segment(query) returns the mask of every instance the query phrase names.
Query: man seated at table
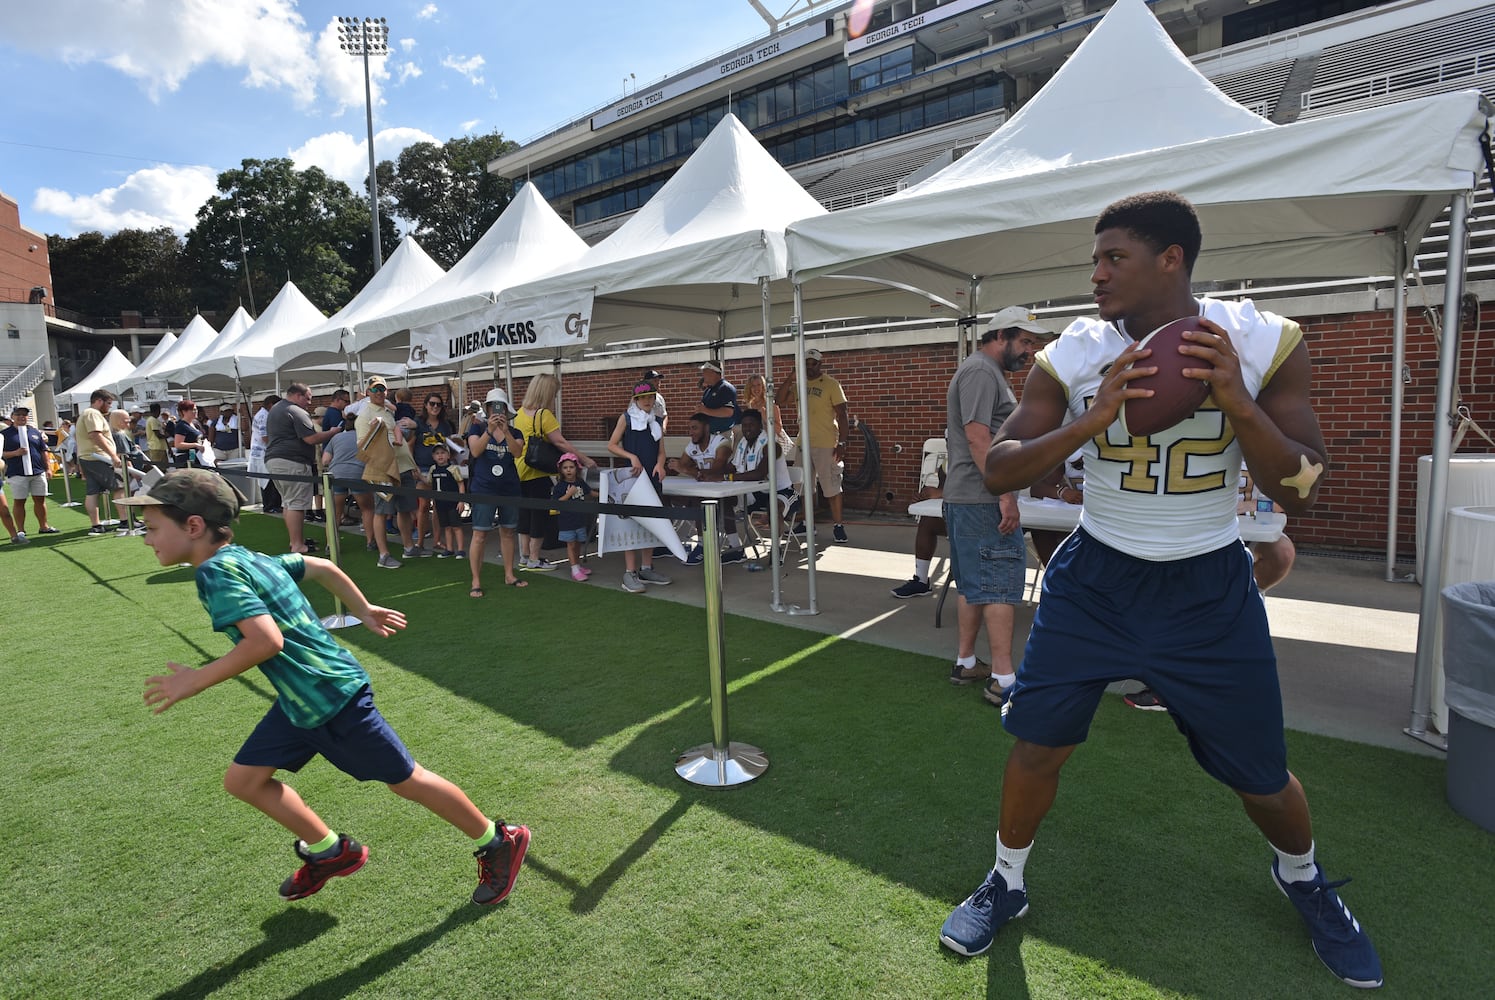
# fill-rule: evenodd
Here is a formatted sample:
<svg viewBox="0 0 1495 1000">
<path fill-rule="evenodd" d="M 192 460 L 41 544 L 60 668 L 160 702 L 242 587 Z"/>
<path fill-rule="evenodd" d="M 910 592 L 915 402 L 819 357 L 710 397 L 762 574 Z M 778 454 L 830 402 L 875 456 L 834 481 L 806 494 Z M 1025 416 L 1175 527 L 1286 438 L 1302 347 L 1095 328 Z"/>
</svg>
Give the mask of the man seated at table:
<svg viewBox="0 0 1495 1000">
<path fill-rule="evenodd" d="M 769 435 L 764 433 L 763 413 L 755 408 L 742 410 L 740 428 L 742 436 L 731 456 L 733 480 L 762 482 L 768 479 L 767 447 Z M 783 504 L 782 517 L 790 517 L 797 508 L 797 499 L 790 484 L 788 464 L 782 451 L 777 454 L 774 467 L 776 480 L 779 485 L 777 493 Z M 726 509 L 725 522 L 728 546 L 721 558 L 723 564 L 744 561 L 745 555 L 736 525 L 736 499 Z M 756 512 L 768 512 L 768 492 L 764 490 L 743 496 L 745 518 Z"/>
<path fill-rule="evenodd" d="M 697 412 L 689 419 L 689 437 L 682 456 L 668 461 L 667 468 L 673 474 L 703 482 L 720 482 L 724 480 L 730 467 L 731 449 L 729 434 L 714 432 L 710 429 L 712 417 L 703 412 Z M 703 560 L 703 549 L 699 536 L 696 543 L 689 548 L 685 565 L 697 565 Z M 691 499 L 689 503 L 699 503 L 699 499 Z"/>
</svg>

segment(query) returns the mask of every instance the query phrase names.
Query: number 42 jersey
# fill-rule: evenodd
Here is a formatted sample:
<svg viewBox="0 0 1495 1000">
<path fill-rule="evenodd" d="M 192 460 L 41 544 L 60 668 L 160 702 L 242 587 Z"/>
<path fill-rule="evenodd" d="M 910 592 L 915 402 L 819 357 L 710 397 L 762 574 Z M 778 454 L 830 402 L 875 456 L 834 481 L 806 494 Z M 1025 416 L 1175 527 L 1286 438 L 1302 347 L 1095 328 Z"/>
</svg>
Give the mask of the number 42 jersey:
<svg viewBox="0 0 1495 1000">
<path fill-rule="evenodd" d="M 1172 427 L 1146 437 L 1126 435 L 1119 420 L 1084 445 L 1085 495 L 1080 525 L 1097 540 L 1138 558 L 1159 561 L 1182 559 L 1218 549 L 1240 538 L 1236 509 L 1241 452 L 1230 424 L 1210 396 L 1192 416 Z M 1090 317 L 1076 320 L 1038 355 L 1035 362 L 1063 387 L 1071 420 L 1083 414 L 1118 355 L 1134 341 L 1122 326 Z M 1251 301 L 1227 302 L 1197 299 L 1200 315 L 1225 329 L 1239 358 L 1246 387 L 1254 399 L 1303 337 L 1297 322 L 1257 309 Z"/>
</svg>

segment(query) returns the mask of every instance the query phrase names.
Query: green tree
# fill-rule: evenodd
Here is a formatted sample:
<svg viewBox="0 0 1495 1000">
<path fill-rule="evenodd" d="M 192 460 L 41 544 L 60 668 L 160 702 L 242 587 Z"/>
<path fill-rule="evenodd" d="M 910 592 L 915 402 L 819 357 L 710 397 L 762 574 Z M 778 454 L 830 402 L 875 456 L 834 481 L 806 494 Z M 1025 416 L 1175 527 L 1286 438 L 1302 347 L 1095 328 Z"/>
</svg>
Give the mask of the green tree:
<svg viewBox="0 0 1495 1000">
<path fill-rule="evenodd" d="M 131 310 L 175 324 L 191 314 L 191 299 L 181 240 L 169 226 L 151 230 L 123 229 L 107 237 L 95 230 L 72 238 L 48 236 L 56 304 L 112 326 L 124 311 Z"/>
<path fill-rule="evenodd" d="M 411 232 L 431 257 L 449 269 L 479 240 L 513 198 L 513 184 L 486 171 L 487 163 L 519 147 L 496 132 L 485 135 L 453 138 L 441 145 L 420 142 L 405 148 L 396 160 L 392 185 L 386 188 L 386 174 L 380 169 L 381 191 L 392 190 L 399 216 L 411 223 Z"/>
<path fill-rule="evenodd" d="M 187 237 L 186 256 L 192 269 L 196 299 L 206 307 L 230 308 L 252 297 L 257 310 L 262 310 L 289 279 L 321 310 L 330 313 L 344 305 L 374 274 L 367 201 L 317 167 L 297 171 L 290 159 L 245 159 L 239 168 L 219 174 L 218 192 L 198 210 L 197 224 Z M 399 233 L 391 220 L 380 235 L 386 253 L 398 243 Z"/>
</svg>

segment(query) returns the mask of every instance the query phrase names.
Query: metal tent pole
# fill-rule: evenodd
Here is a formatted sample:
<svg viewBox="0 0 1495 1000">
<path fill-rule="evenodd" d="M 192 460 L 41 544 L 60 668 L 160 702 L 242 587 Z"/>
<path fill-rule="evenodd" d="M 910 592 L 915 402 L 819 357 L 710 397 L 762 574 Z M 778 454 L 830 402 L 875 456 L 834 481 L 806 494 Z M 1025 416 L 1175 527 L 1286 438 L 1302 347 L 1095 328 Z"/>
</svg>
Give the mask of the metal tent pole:
<svg viewBox="0 0 1495 1000">
<path fill-rule="evenodd" d="M 1402 373 L 1405 363 L 1406 331 L 1406 289 L 1407 251 L 1404 234 L 1398 230 L 1394 235 L 1396 242 L 1396 274 L 1394 290 L 1393 353 L 1391 368 L 1391 397 L 1388 500 L 1385 580 L 1394 583 L 1397 548 L 1398 516 L 1402 420 L 1405 393 Z"/>
<path fill-rule="evenodd" d="M 796 284 L 794 288 L 794 314 L 792 320 L 795 332 L 794 364 L 796 373 L 797 401 L 800 424 L 800 458 L 803 470 L 801 511 L 806 530 L 805 541 L 807 558 L 808 609 L 790 605 L 786 613 L 793 615 L 819 615 L 816 584 L 816 572 L 817 544 L 815 534 L 815 479 L 813 459 L 810 447 L 810 422 L 808 418 L 808 389 L 806 385 L 805 346 L 804 338 L 802 285 Z"/>
<path fill-rule="evenodd" d="M 1410 724 L 1404 731 L 1415 739 L 1446 749 L 1446 743 L 1428 732 L 1432 714 L 1433 656 L 1440 606 L 1447 485 L 1452 429 L 1458 419 L 1453 409 L 1454 386 L 1460 351 L 1459 328 L 1466 252 L 1467 224 L 1471 200 L 1469 192 L 1460 192 L 1451 199 L 1443 313 L 1443 337 L 1440 351 L 1426 529 L 1423 545 L 1424 561 Z"/>
<path fill-rule="evenodd" d="M 771 298 L 768 278 L 759 278 L 760 287 L 764 358 L 765 402 L 768 412 L 762 416 L 767 437 L 766 448 L 768 467 L 768 508 L 770 527 L 771 608 L 776 611 L 782 610 L 782 585 L 781 576 L 782 554 L 779 542 L 783 528 L 783 520 L 778 501 L 778 491 L 786 485 L 778 482 L 776 469 L 778 454 L 773 411 L 776 404 L 773 376 L 773 349 L 771 337 Z M 750 517 L 745 499 L 742 513 L 745 520 Z"/>
</svg>

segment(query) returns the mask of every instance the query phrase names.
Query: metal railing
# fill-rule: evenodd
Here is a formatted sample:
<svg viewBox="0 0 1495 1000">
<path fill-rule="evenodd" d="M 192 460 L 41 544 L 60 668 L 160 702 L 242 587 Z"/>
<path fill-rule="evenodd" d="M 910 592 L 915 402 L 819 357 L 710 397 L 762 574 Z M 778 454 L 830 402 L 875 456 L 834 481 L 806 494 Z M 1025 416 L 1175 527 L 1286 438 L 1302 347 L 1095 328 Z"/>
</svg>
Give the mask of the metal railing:
<svg viewBox="0 0 1495 1000">
<path fill-rule="evenodd" d="M 1368 101 L 1385 102 L 1391 95 L 1417 89 L 1434 89 L 1485 74 L 1495 74 L 1495 48 L 1415 64 L 1391 71 L 1315 87 L 1302 93 L 1300 97 L 1300 106 L 1304 115 L 1323 113 L 1329 109 Z"/>
<path fill-rule="evenodd" d="M 0 411 L 8 415 L 15 405 L 29 394 L 45 380 L 47 371 L 47 357 L 43 355 L 32 362 L 0 386 Z"/>
</svg>

